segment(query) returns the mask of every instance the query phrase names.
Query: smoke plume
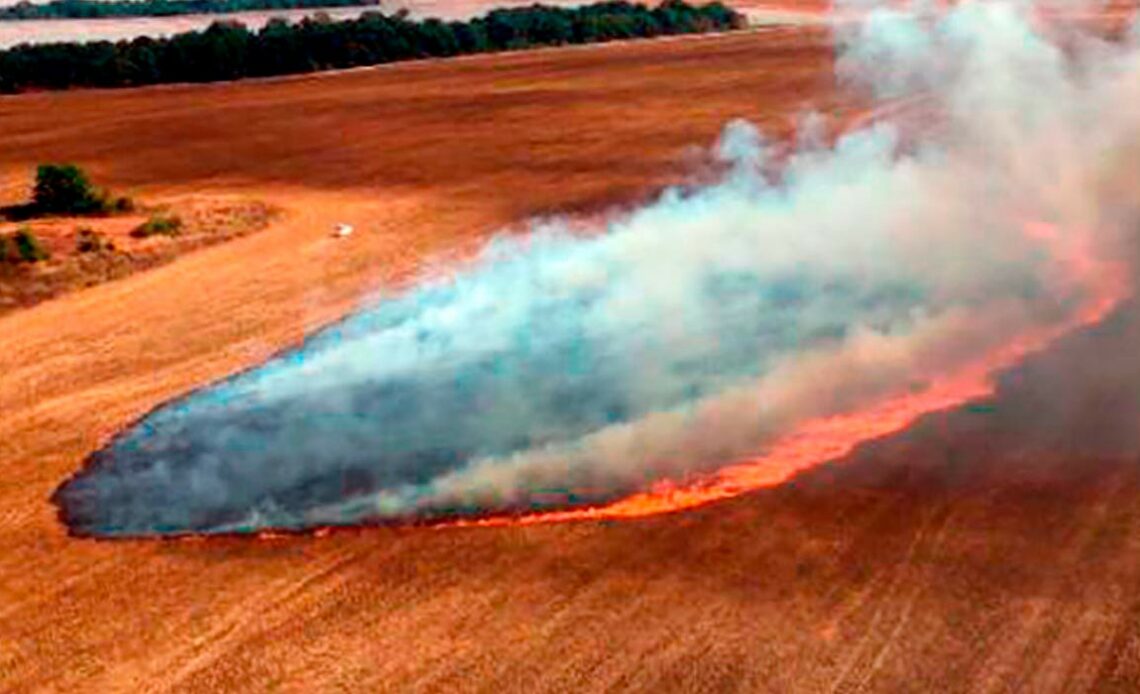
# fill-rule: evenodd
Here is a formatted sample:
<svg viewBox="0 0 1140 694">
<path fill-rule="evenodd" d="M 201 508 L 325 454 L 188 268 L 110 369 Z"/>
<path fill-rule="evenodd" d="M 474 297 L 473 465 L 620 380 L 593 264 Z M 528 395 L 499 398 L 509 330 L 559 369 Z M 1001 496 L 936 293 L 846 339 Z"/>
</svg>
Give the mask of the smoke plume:
<svg viewBox="0 0 1140 694">
<path fill-rule="evenodd" d="M 426 279 L 400 295 L 377 302 L 266 364 L 162 406 L 90 457 L 84 469 L 56 492 L 63 516 L 75 533 L 119 536 L 243 531 L 427 518 L 597 503 L 646 489 L 660 479 L 688 479 L 758 452 L 805 422 L 855 412 L 900 394 L 913 393 L 1028 336 L 1064 327 L 1124 285 L 1123 267 L 1140 219 L 1140 52 L 1136 35 L 1109 41 L 1043 22 L 1028 3 L 965 2 L 952 9 L 873 9 L 856 23 L 836 26 L 838 78 L 884 105 L 905 103 L 905 121 L 885 116 L 830 143 L 805 133 L 791 157 L 776 157 L 758 129 L 743 121 L 729 122 L 714 150 L 725 173 L 704 188 L 668 190 L 642 210 L 611 215 L 603 228 L 582 236 L 572 220 L 537 220 L 526 235 L 494 239 L 475 262 L 448 278 Z"/>
</svg>

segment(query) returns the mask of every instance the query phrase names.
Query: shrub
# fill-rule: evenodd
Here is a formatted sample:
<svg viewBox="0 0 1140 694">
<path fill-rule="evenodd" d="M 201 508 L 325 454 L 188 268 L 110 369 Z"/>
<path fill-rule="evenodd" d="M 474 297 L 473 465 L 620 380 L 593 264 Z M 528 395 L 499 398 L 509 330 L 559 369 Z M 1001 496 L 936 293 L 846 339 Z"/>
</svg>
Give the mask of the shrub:
<svg viewBox="0 0 1140 694">
<path fill-rule="evenodd" d="M 8 237 L 5 235 L 0 235 L 0 263 L 5 263 L 16 258 L 14 249 L 13 249 Z"/>
<path fill-rule="evenodd" d="M 95 214 L 109 210 L 105 194 L 93 188 L 84 172 L 75 164 L 43 164 L 38 167 L 34 193 L 34 206 L 40 213 L 69 214 Z"/>
<path fill-rule="evenodd" d="M 156 235 L 174 236 L 180 232 L 182 225 L 181 219 L 177 216 L 171 216 L 155 215 L 142 224 L 131 231 L 131 236 L 137 238 L 145 238 Z"/>
<path fill-rule="evenodd" d="M 95 253 L 115 250 L 114 244 L 103 235 L 88 228 L 78 229 L 76 241 L 76 250 L 80 253 Z"/>
<path fill-rule="evenodd" d="M 31 263 L 37 262 L 49 259 L 50 255 L 46 248 L 43 247 L 35 236 L 28 227 L 21 227 L 12 237 L 13 244 L 20 260 Z"/>
<path fill-rule="evenodd" d="M 134 200 L 125 196 L 120 196 L 115 199 L 112 206 L 113 211 L 117 213 L 129 213 L 135 211 L 136 208 Z"/>
</svg>

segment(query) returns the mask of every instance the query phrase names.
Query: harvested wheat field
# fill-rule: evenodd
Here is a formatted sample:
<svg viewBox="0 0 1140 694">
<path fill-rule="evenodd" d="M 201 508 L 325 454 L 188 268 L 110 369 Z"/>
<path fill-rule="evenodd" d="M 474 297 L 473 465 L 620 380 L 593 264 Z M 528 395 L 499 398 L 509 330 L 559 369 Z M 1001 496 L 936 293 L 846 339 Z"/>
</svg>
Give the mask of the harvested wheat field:
<svg viewBox="0 0 1140 694">
<path fill-rule="evenodd" d="M 1140 685 L 1140 367 L 1140 314 L 1122 283 L 1093 284 L 1099 303 L 1019 336 L 1018 348 L 986 363 L 1004 368 L 994 393 L 973 383 L 898 419 L 896 428 L 832 462 L 814 459 L 789 481 L 678 512 L 621 518 L 465 527 L 395 523 L 294 534 L 111 540 L 70 537 L 51 500 L 53 492 L 119 431 L 163 402 L 257 364 L 367 301 L 412 283 L 425 266 L 462 265 L 488 236 L 539 214 L 591 219 L 646 203 L 669 184 L 702 184 L 718 174 L 708 151 L 728 120 L 746 118 L 779 142 L 813 109 L 825 114 L 820 130 L 854 127 L 890 111 L 836 87 L 833 40 L 822 28 L 784 27 L 726 35 L 475 57 L 234 84 L 25 95 L 0 99 L 0 203 L 18 201 L 37 162 L 77 161 L 101 183 L 159 205 L 192 199 L 257 201 L 279 211 L 264 230 L 182 256 L 170 263 L 0 316 L 0 689 L 15 691 L 262 690 L 497 691 L 1131 691 Z M 1139 201 L 1133 148 L 1101 189 L 1126 221 Z M 331 238 L 336 224 L 352 224 L 351 238 Z M 1083 255 L 1062 269 L 1087 272 Z"/>
</svg>

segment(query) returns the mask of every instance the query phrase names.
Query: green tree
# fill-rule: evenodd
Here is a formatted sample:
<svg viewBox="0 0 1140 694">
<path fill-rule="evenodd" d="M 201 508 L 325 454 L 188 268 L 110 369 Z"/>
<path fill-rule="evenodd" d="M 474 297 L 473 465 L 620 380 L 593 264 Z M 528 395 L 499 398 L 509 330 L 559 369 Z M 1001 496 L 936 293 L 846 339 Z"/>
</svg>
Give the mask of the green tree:
<svg viewBox="0 0 1140 694">
<path fill-rule="evenodd" d="M 89 214 L 105 211 L 105 204 L 102 198 L 91 185 L 85 173 L 75 164 L 45 164 L 38 167 L 33 200 L 37 210 L 44 213 L 67 214 Z"/>
</svg>

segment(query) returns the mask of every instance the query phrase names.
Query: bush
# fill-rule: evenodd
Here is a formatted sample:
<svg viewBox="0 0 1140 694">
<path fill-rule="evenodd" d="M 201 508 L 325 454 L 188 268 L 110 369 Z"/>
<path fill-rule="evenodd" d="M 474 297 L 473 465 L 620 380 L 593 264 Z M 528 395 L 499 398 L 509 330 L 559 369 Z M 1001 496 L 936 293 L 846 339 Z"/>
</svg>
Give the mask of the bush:
<svg viewBox="0 0 1140 694">
<path fill-rule="evenodd" d="M 180 218 L 176 216 L 171 216 L 155 215 L 142 224 L 131 231 L 130 236 L 137 238 L 145 238 L 156 235 L 174 236 L 180 232 L 182 226 L 182 222 Z"/>
<path fill-rule="evenodd" d="M 39 241 L 34 235 L 28 227 L 22 227 L 12 236 L 12 241 L 19 259 L 25 262 L 33 263 L 49 259 L 50 255 L 46 248 L 41 245 Z"/>
<path fill-rule="evenodd" d="M 4 235 L 0 235 L 0 264 L 8 262 L 16 259 L 15 251 L 10 242 L 8 237 Z"/>
<path fill-rule="evenodd" d="M 135 211 L 136 207 L 134 200 L 128 197 L 120 196 L 115 199 L 112 205 L 113 211 L 117 213 L 130 213 Z"/>
<path fill-rule="evenodd" d="M 107 212 L 109 207 L 105 195 L 92 187 L 85 173 L 75 164 L 43 164 L 38 167 L 33 199 L 36 210 L 42 213 L 67 214 L 95 214 Z"/>
<path fill-rule="evenodd" d="M 114 244 L 103 235 L 88 228 L 78 229 L 76 241 L 76 250 L 80 253 L 96 253 L 115 250 Z"/>
</svg>

